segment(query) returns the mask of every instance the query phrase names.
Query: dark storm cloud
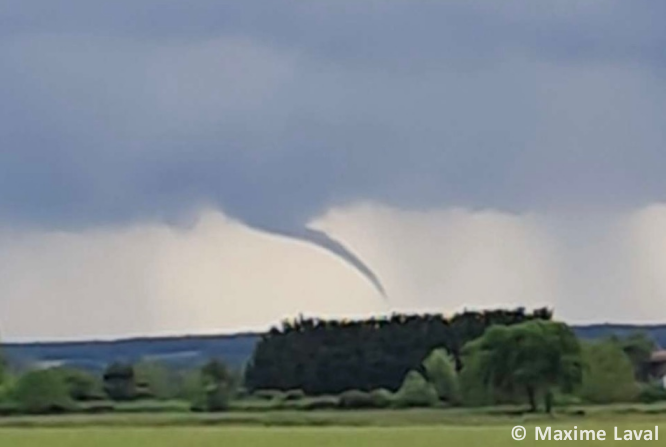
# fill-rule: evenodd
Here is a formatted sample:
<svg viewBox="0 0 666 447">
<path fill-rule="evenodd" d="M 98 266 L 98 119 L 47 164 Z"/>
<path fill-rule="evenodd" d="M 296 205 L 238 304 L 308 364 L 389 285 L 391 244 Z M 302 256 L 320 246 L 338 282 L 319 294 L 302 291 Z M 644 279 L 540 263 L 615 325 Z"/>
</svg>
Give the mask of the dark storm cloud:
<svg viewBox="0 0 666 447">
<path fill-rule="evenodd" d="M 666 188 L 663 115 L 666 110 L 663 4 L 644 1 L 561 1 L 546 5 L 530 1 L 502 2 L 416 2 L 350 1 L 321 2 L 119 1 L 9 1 L 0 7 L 0 220 L 46 226 L 107 224 L 137 219 L 174 218 L 202 204 L 212 204 L 255 227 L 291 231 L 328 207 L 357 200 L 373 200 L 404 207 L 464 206 L 527 209 L 548 205 L 633 205 L 662 199 Z"/>
</svg>

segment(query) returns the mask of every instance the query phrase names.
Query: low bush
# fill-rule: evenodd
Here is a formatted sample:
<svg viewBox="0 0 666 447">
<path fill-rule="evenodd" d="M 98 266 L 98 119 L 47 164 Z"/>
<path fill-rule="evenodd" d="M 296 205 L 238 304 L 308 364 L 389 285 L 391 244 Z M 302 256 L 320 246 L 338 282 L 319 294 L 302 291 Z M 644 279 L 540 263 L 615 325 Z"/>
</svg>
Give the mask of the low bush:
<svg viewBox="0 0 666 447">
<path fill-rule="evenodd" d="M 21 413 L 30 414 L 52 414 L 70 412 L 76 410 L 76 406 L 74 402 L 70 397 L 67 385 L 60 374 L 52 370 L 39 370 L 29 372 L 20 377 L 15 386 L 12 392 L 12 399 L 17 405 Z"/>
<path fill-rule="evenodd" d="M 85 371 L 70 367 L 57 367 L 52 369 L 54 373 L 59 374 L 66 385 L 69 395 L 72 400 L 81 402 L 90 401 L 95 401 L 104 400 L 105 396 L 102 384 L 101 379 Z"/>
<path fill-rule="evenodd" d="M 343 409 L 366 409 L 375 408 L 374 401 L 372 395 L 369 393 L 357 390 L 350 390 L 342 393 L 339 398 L 339 407 Z"/>
<path fill-rule="evenodd" d="M 277 410 L 282 408 L 285 402 L 281 400 L 261 400 L 254 398 L 247 398 L 245 399 L 240 399 L 232 401 L 231 405 L 231 409 L 235 411 L 248 412 L 259 412 Z"/>
<path fill-rule="evenodd" d="M 284 393 L 284 400 L 287 401 L 295 401 L 305 399 L 306 395 L 303 390 L 298 389 L 294 389 L 292 390 L 288 390 L 288 391 Z"/>
<path fill-rule="evenodd" d="M 245 387 L 240 386 L 236 391 L 236 398 L 239 399 L 246 399 L 252 397 L 249 392 Z"/>
<path fill-rule="evenodd" d="M 653 403 L 662 401 L 666 401 L 666 389 L 659 383 L 652 383 L 648 384 L 645 384 L 641 386 L 639 391 L 638 398 L 639 401 L 645 403 Z"/>
<path fill-rule="evenodd" d="M 252 396 L 253 397 L 260 400 L 269 400 L 267 401 L 276 400 L 285 400 L 285 393 L 279 390 L 273 390 L 267 389 L 265 390 L 258 390 L 253 393 Z"/>
<path fill-rule="evenodd" d="M 378 408 L 381 409 L 390 407 L 393 404 L 394 396 L 388 389 L 381 389 L 373 390 L 370 394 L 373 402 L 374 408 Z"/>
<path fill-rule="evenodd" d="M 322 396 L 320 397 L 315 397 L 306 399 L 299 403 L 299 409 L 307 411 L 316 410 L 330 410 L 339 408 L 339 398 L 332 396 Z"/>
<path fill-rule="evenodd" d="M 553 405 L 557 407 L 566 407 L 579 405 L 583 404 L 583 400 L 578 396 L 570 394 L 555 393 L 553 397 Z"/>
<path fill-rule="evenodd" d="M 388 408 L 394 403 L 394 397 L 392 393 L 385 389 L 378 389 L 370 392 L 366 392 L 357 390 L 350 390 L 343 393 L 339 396 L 339 402 L 338 407 L 342 409 L 383 409 Z"/>
<path fill-rule="evenodd" d="M 152 414 L 161 413 L 181 413 L 189 411 L 191 405 L 187 401 L 179 400 L 155 400 L 139 400 L 132 402 L 115 403 L 107 401 L 98 401 L 97 403 L 102 406 L 106 404 L 111 404 L 117 413 L 148 413 Z M 203 402 L 203 398 L 199 400 Z"/>
<path fill-rule="evenodd" d="M 396 406 L 401 408 L 420 407 L 431 407 L 436 405 L 439 401 L 439 397 L 436 390 L 432 384 L 428 383 L 422 375 L 415 371 L 410 371 L 405 378 L 401 387 L 396 394 L 394 402 Z"/>
<path fill-rule="evenodd" d="M 7 401 L 5 402 L 0 402 L 0 416 L 11 416 L 18 415 L 22 412 L 21 411 L 19 407 L 16 403 Z"/>
<path fill-rule="evenodd" d="M 209 412 L 217 412 L 228 411 L 231 400 L 231 392 L 224 386 L 214 386 L 207 390 L 206 389 L 205 404 L 205 410 Z"/>
<path fill-rule="evenodd" d="M 90 401 L 80 405 L 80 412 L 87 414 L 101 414 L 113 412 L 115 411 L 115 407 L 113 401 L 101 400 L 99 401 Z"/>
</svg>

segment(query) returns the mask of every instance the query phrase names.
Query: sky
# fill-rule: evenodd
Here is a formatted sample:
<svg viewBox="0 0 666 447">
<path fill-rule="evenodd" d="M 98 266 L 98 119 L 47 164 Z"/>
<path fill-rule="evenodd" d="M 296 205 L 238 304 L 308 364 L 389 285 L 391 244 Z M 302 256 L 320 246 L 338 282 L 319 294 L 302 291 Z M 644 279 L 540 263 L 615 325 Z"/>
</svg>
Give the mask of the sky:
<svg viewBox="0 0 666 447">
<path fill-rule="evenodd" d="M 126 336 L 261 330 L 297 314 L 353 318 L 399 311 L 452 313 L 461 309 L 503 306 L 552 306 L 558 318 L 577 323 L 605 322 L 666 323 L 666 125 L 666 30 L 663 26 L 666 4 L 647 0 L 463 1 L 338 0 L 334 2 L 173 0 L 91 2 L 84 0 L 3 0 L 0 9 L 0 337 L 9 340 L 109 338 Z M 380 278 L 388 295 L 384 299 L 364 276 L 338 256 L 307 241 L 283 237 L 307 228 L 323 230 L 346 246 Z"/>
</svg>

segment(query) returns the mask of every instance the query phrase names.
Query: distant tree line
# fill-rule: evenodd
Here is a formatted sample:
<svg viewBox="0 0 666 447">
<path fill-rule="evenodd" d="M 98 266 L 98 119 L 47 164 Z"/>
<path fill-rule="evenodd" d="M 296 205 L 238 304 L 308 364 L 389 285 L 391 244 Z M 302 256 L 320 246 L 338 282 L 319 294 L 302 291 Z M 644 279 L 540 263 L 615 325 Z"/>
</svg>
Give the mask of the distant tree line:
<svg viewBox="0 0 666 447">
<path fill-rule="evenodd" d="M 482 335 L 487 328 L 496 325 L 512 325 L 533 320 L 551 320 L 552 312 L 547 308 L 537 309 L 530 313 L 523 308 L 512 310 L 468 311 L 447 318 L 441 315 L 395 315 L 385 318 L 374 318 L 362 321 L 332 321 L 300 318 L 294 321 L 284 322 L 281 328 L 274 328 L 259 341 L 245 374 L 245 385 L 250 390 L 302 390 L 309 395 L 338 394 L 348 390 L 368 391 L 382 389 L 397 391 L 410 371 L 422 369 L 422 362 L 435 349 L 443 349 L 452 356 L 455 367 L 458 372 L 462 367 L 464 345 Z"/>
<path fill-rule="evenodd" d="M 449 319 L 436 315 L 411 316 L 397 315 L 387 318 L 352 322 L 297 319 L 269 332 L 256 348 L 254 359 L 247 367 L 245 375 L 216 359 L 184 369 L 145 359 L 135 363 L 119 362 L 109 364 L 102 374 L 64 366 L 42 368 L 37 364 L 27 369 L 8 368 L 0 355 L 0 415 L 27 414 L 129 412 L 302 410 L 432 407 L 508 405 L 504 411 L 524 413 L 592 403 L 598 404 L 666 401 L 666 389 L 649 365 L 656 344 L 648 335 L 639 333 L 593 340 L 580 340 L 567 324 L 553 321 L 550 310 L 538 309 L 530 313 L 517 309 L 461 313 Z"/>
<path fill-rule="evenodd" d="M 81 413 L 100 413 L 114 411 L 201 411 L 225 411 L 240 387 L 240 374 L 218 360 L 212 359 L 200 368 L 186 369 L 173 369 L 157 362 L 142 361 L 135 364 L 119 362 L 109 364 L 102 374 L 66 366 L 43 368 L 34 368 L 15 374 L 3 374 L 2 362 L 0 362 L 0 415 L 26 414 Z"/>
</svg>

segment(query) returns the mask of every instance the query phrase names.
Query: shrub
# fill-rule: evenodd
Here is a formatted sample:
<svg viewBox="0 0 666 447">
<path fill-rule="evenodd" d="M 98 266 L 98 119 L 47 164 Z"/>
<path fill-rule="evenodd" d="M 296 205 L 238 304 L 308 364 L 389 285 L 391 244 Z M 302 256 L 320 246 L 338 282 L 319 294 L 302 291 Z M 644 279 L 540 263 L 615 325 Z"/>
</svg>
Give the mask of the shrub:
<svg viewBox="0 0 666 447">
<path fill-rule="evenodd" d="M 171 370 L 164 364 L 157 361 L 148 361 L 144 360 L 135 364 L 134 368 L 136 383 L 137 399 L 146 399 L 169 400 L 175 398 L 179 393 L 178 378 L 177 373 Z"/>
<path fill-rule="evenodd" d="M 240 386 L 236 391 L 236 398 L 239 399 L 245 399 L 251 396 L 247 388 Z"/>
<path fill-rule="evenodd" d="M 294 389 L 292 390 L 288 390 L 284 395 L 283 399 L 286 401 L 295 401 L 305 399 L 306 395 L 303 390 L 298 389 Z"/>
<path fill-rule="evenodd" d="M 29 372 L 20 377 L 16 384 L 13 393 L 13 397 L 19 409 L 22 413 L 33 414 L 43 414 L 60 413 L 71 411 L 75 408 L 74 402 L 70 398 L 67 386 L 60 374 L 52 370 L 40 370 Z"/>
<path fill-rule="evenodd" d="M 206 404 L 203 399 L 198 399 L 192 402 L 190 409 L 191 412 L 198 413 L 206 412 L 207 411 Z"/>
<path fill-rule="evenodd" d="M 630 360 L 616 341 L 612 340 L 585 343 L 583 352 L 585 365 L 582 384 L 579 395 L 588 402 L 600 404 L 631 401 L 635 399 L 638 393 L 638 388 L 634 378 L 634 369 Z"/>
<path fill-rule="evenodd" d="M 553 405 L 556 407 L 564 407 L 580 405 L 583 403 L 581 398 L 575 395 L 569 394 L 558 393 L 554 393 L 553 398 Z"/>
<path fill-rule="evenodd" d="M 70 397 L 75 401 L 96 401 L 105 399 L 101 380 L 88 372 L 74 368 L 68 367 L 59 367 L 52 370 L 60 375 L 67 387 Z"/>
<path fill-rule="evenodd" d="M 432 384 L 428 383 L 422 375 L 415 371 L 410 371 L 406 376 L 401 387 L 396 394 L 395 404 L 400 407 L 428 407 L 436 405 L 439 400 L 437 392 Z"/>
<path fill-rule="evenodd" d="M 197 398 L 201 392 L 202 383 L 200 371 L 194 369 L 176 372 L 176 380 L 178 384 L 178 389 L 175 398 L 191 402 L 197 399 Z"/>
<path fill-rule="evenodd" d="M 21 411 L 19 407 L 16 403 L 12 402 L 0 402 L 0 416 L 11 416 L 18 415 L 22 412 Z"/>
<path fill-rule="evenodd" d="M 270 390 L 258 390 L 253 393 L 252 396 L 257 399 L 262 400 L 269 400 L 267 401 L 276 400 L 280 400 L 280 401 L 285 399 L 285 393 L 279 390 Z"/>
<path fill-rule="evenodd" d="M 2 354 L 2 352 L 0 352 L 0 387 L 1 389 L 5 381 L 7 373 L 6 372 L 6 362 Z"/>
<path fill-rule="evenodd" d="M 202 409 L 206 411 L 217 412 L 228 410 L 231 401 L 234 396 L 237 389 L 237 383 L 234 375 L 224 363 L 218 360 L 211 360 L 201 368 L 201 373 L 202 389 L 200 394 L 195 400 L 193 407 L 194 410 Z"/>
<path fill-rule="evenodd" d="M 217 386 L 210 389 L 206 391 L 206 405 L 205 410 L 212 412 L 217 412 L 226 411 L 229 407 L 230 402 L 231 398 L 231 394 L 228 389 L 223 386 Z"/>
<path fill-rule="evenodd" d="M 308 411 L 313 410 L 326 410 L 335 409 L 339 407 L 339 399 L 334 396 L 320 396 L 306 399 L 299 403 L 299 409 Z"/>
<path fill-rule="evenodd" d="M 373 403 L 374 408 L 387 408 L 391 406 L 393 402 L 394 396 L 388 389 L 380 389 L 374 390 L 370 393 Z"/>
<path fill-rule="evenodd" d="M 363 409 L 374 408 L 374 402 L 371 394 L 369 393 L 357 390 L 350 390 L 342 393 L 339 398 L 339 407 L 345 409 Z"/>
<path fill-rule="evenodd" d="M 136 385 L 136 380 L 134 368 L 131 364 L 116 362 L 108 366 L 104 372 L 103 377 L 103 384 L 104 390 L 110 399 L 117 401 L 127 401 L 136 399 L 137 392 Z"/>
<path fill-rule="evenodd" d="M 14 382 L 13 378 L 6 375 L 4 378 L 2 383 L 0 383 L 0 403 L 5 403 L 10 402 L 12 398 L 11 393 L 14 386 Z"/>
<path fill-rule="evenodd" d="M 80 410 L 84 413 L 89 414 L 96 414 L 109 413 L 115 411 L 115 407 L 113 402 L 105 400 L 99 401 L 93 401 L 87 402 L 81 406 Z"/>
<path fill-rule="evenodd" d="M 350 390 L 342 393 L 339 397 L 339 408 L 346 409 L 378 409 L 387 408 L 391 406 L 393 402 L 393 394 L 389 391 L 385 389 L 378 389 L 371 392 L 367 392 L 356 390 Z"/>
<path fill-rule="evenodd" d="M 638 396 L 638 400 L 644 403 L 653 403 L 662 401 L 666 401 L 666 389 L 659 383 L 651 383 L 649 384 L 645 384 L 641 386 Z"/>
<path fill-rule="evenodd" d="M 202 389 L 194 399 L 189 409 L 194 412 L 222 412 L 228 410 L 231 402 L 231 394 L 223 386 L 209 386 L 204 389 Z"/>
</svg>

